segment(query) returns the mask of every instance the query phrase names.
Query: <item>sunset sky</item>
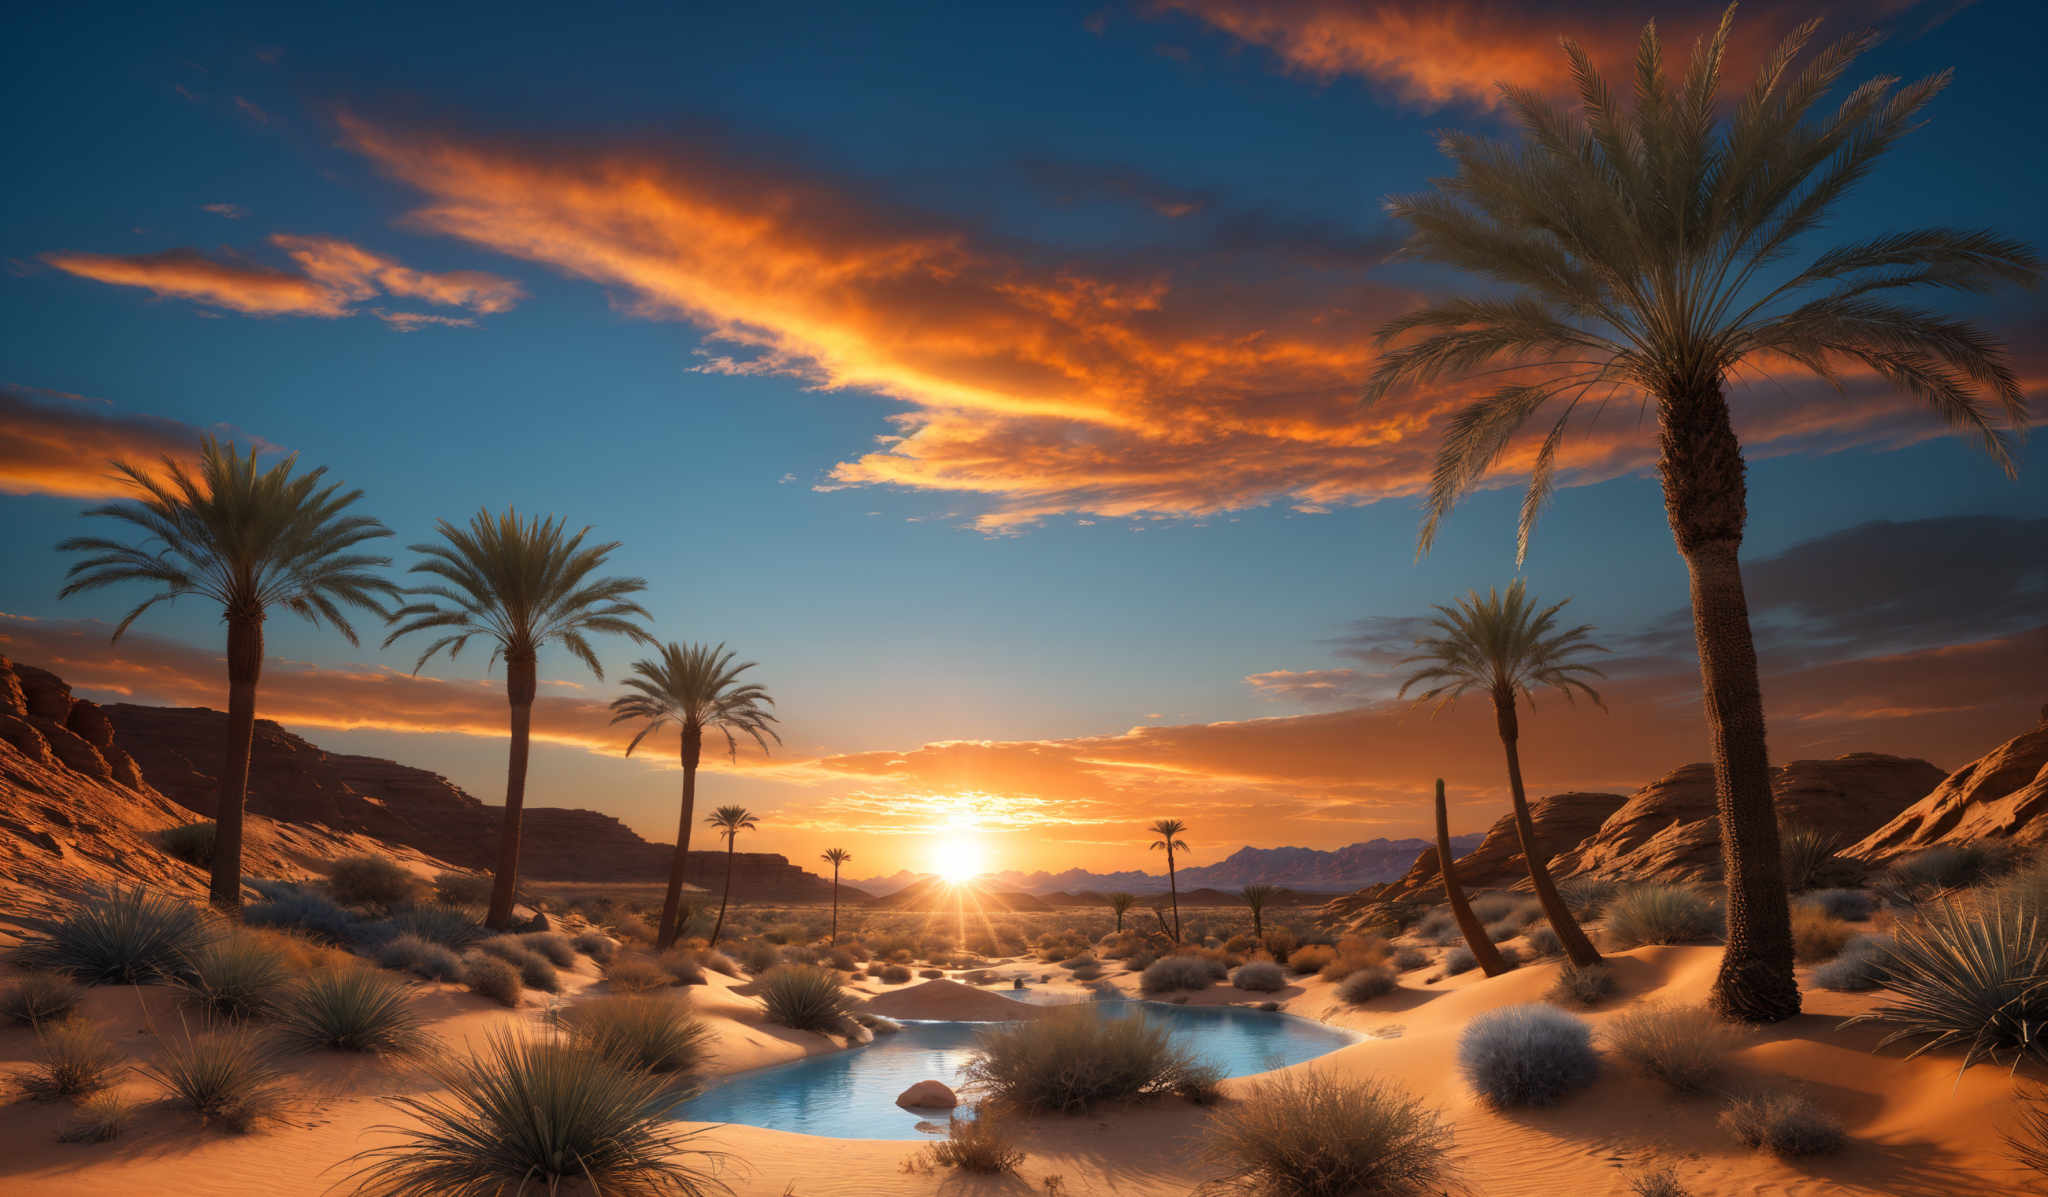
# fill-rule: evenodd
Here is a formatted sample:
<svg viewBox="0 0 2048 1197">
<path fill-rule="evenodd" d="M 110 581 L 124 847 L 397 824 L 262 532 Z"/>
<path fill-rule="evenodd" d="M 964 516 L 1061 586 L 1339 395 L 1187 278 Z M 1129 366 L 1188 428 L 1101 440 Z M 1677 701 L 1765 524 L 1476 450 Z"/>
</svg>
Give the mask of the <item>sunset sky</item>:
<svg viewBox="0 0 2048 1197">
<path fill-rule="evenodd" d="M 1475 705 L 1434 718 L 1392 702 L 1396 666 L 1432 603 L 1514 578 L 1515 477 L 1463 505 L 1418 564 L 1416 499 L 1447 416 L 1479 383 L 1418 390 L 1360 409 L 1374 326 L 1457 281 L 1397 260 L 1382 201 L 1437 174 L 1436 130 L 1500 131 L 1495 79 L 1557 92 L 1567 81 L 1556 37 L 1578 36 L 1616 73 L 1649 5 L 1144 0 L 1134 4 L 605 9 L 571 30 L 505 8 L 39 8 L 15 19 L 4 58 L 11 185 L 0 196 L 0 653 L 59 671 L 91 698 L 224 706 L 220 613 L 196 599 L 153 611 L 116 647 L 110 624 L 143 595 L 117 590 L 60 602 L 62 537 L 84 532 L 112 455 L 190 454 L 204 430 L 293 452 L 363 491 L 401 568 L 436 520 L 514 504 L 624 542 L 615 569 L 647 578 L 658 637 L 727 642 L 780 701 L 784 747 L 711 762 L 699 803 L 746 802 L 763 817 L 748 846 L 810 864 L 831 843 L 853 850 L 850 877 L 929 867 L 939 837 L 971 835 L 995 868 L 1150 867 L 1142 824 L 1177 814 L 1200 865 L 1244 844 L 1324 846 L 1426 831 L 1429 779 L 1448 779 L 1460 830 L 1483 830 L 1505 803 L 1491 713 Z M 2048 477 L 2037 436 L 2016 480 L 1876 382 L 1760 378 L 1733 392 L 1752 467 L 1748 567 L 1776 759 L 1884 750 L 1955 766 L 2030 725 L 2048 696 Z M 1684 578 L 1653 478 L 1654 428 L 1626 411 L 1579 433 L 1523 575 L 1614 648 L 1607 712 L 1545 699 L 1523 725 L 1531 791 L 1634 788 L 1705 753 Z M 1886 37 L 1855 75 L 1958 72 L 1921 130 L 1846 203 L 1834 239 L 1921 225 L 1981 227 L 2048 246 L 2048 99 L 2035 4 L 1895 1 L 1743 9 L 1733 74 L 1805 14 L 1875 16 Z M 410 674 L 419 646 L 360 647 L 274 612 L 259 712 L 322 745 L 442 771 L 486 802 L 503 800 L 505 700 L 481 653 Z M 636 653 L 611 642 L 601 682 L 562 653 L 544 657 L 529 804 L 591 806 L 671 840 L 678 778 L 671 736 L 628 761 L 603 709 Z M 2038 420 L 2048 371 L 2048 297 L 2036 290 L 1941 301 L 2009 338 Z M 1719 4 L 1657 4 L 1667 43 L 1687 46 Z"/>
</svg>

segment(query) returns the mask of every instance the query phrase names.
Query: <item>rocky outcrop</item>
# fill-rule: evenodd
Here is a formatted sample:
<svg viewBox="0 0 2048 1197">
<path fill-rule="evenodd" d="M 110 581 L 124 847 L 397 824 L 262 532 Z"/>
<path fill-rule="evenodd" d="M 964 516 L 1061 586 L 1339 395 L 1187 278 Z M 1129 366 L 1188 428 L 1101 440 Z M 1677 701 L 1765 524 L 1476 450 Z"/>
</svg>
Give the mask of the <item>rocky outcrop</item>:
<svg viewBox="0 0 2048 1197">
<path fill-rule="evenodd" d="M 1945 778 L 1935 789 L 1848 849 L 1846 854 L 1877 862 L 1939 844 L 1991 839 L 2029 846 L 2048 844 L 2048 709 L 2042 725 L 2011 740 Z"/>
<path fill-rule="evenodd" d="M 1552 859 L 1553 872 L 1560 877 L 1583 874 L 1696 883 L 1719 882 L 1722 871 L 1713 769 L 1703 763 L 1684 766 L 1634 793 L 1584 842 Z M 1835 835 L 1846 846 L 1863 837 L 1909 806 L 1941 780 L 1941 770 L 1924 760 L 1859 752 L 1827 760 L 1794 761 L 1772 769 L 1772 787 L 1781 824 L 1802 825 Z"/>
<path fill-rule="evenodd" d="M 1591 837 L 1627 800 L 1624 795 L 1592 792 L 1569 792 L 1535 799 L 1528 804 L 1537 841 L 1547 854 L 1546 863 Z M 1500 817 L 1472 850 L 1456 858 L 1457 877 L 1468 891 L 1529 888 L 1528 875 L 1513 817 L 1511 812 Z M 1442 879 L 1434 846 L 1419 853 L 1409 870 L 1379 893 L 1380 898 L 1428 899 L 1442 894 Z M 1453 850 L 1459 845 L 1454 837 Z"/>
</svg>

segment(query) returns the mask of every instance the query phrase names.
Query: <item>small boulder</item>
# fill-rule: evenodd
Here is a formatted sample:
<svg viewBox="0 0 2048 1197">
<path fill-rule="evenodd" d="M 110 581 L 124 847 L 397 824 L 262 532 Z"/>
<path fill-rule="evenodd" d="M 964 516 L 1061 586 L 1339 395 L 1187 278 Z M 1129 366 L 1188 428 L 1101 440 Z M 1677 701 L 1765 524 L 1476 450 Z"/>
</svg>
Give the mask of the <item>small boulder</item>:
<svg viewBox="0 0 2048 1197">
<path fill-rule="evenodd" d="M 913 1085 L 896 1098 L 897 1106 L 908 1109 L 952 1109 L 958 1106 L 958 1098 L 950 1087 L 936 1080 L 924 1080 Z"/>
</svg>

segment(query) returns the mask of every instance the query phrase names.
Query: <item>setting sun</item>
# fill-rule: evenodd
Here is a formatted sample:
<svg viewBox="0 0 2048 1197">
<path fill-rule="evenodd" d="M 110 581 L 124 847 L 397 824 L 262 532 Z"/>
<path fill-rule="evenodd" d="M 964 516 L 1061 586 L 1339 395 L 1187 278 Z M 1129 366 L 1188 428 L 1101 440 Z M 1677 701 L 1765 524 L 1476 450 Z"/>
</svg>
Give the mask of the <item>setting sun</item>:
<svg viewBox="0 0 2048 1197">
<path fill-rule="evenodd" d="M 970 880 L 986 871 L 985 855 L 982 846 L 970 837 L 958 834 L 950 834 L 938 840 L 931 870 L 947 882 L 957 884 Z"/>
</svg>

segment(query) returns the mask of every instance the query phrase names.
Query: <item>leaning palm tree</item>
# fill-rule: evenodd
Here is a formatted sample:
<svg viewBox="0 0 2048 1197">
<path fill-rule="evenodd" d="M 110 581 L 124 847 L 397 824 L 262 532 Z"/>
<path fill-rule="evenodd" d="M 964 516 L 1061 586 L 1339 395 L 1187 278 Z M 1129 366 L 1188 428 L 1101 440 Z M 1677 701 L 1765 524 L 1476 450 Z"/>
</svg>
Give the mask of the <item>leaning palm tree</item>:
<svg viewBox="0 0 2048 1197">
<path fill-rule="evenodd" d="M 758 827 L 757 817 L 745 808 L 737 805 L 726 805 L 718 808 L 706 819 L 706 823 L 723 835 L 726 841 L 727 859 L 720 909 L 708 946 L 715 948 L 720 936 L 729 904 L 735 860 L 736 837 L 742 830 L 752 830 Z"/>
<path fill-rule="evenodd" d="M 1440 777 L 1435 784 L 1436 851 L 1439 868 L 1446 888 L 1447 900 L 1462 934 L 1477 964 L 1488 977 L 1496 976 L 1508 970 L 1498 949 L 1471 907 L 1456 874 L 1450 840 L 1444 782 Z"/>
<path fill-rule="evenodd" d="M 1263 942 L 1263 910 L 1278 893 L 1278 887 L 1267 884 L 1252 884 L 1242 888 L 1239 895 L 1249 909 L 1253 922 L 1253 936 Z"/>
<path fill-rule="evenodd" d="M 1178 905 L 1175 851 L 1188 851 L 1188 845 L 1178 837 L 1186 830 L 1186 825 L 1180 820 L 1172 818 L 1163 818 L 1152 824 L 1149 829 L 1158 839 L 1151 843 L 1150 847 L 1155 850 L 1163 848 L 1166 852 L 1172 908 L 1174 942 L 1179 943 L 1182 938 L 1181 920 Z"/>
<path fill-rule="evenodd" d="M 295 477 L 296 454 L 260 470 L 255 449 L 242 457 L 235 445 L 204 438 L 196 475 L 167 455 L 156 477 L 127 462 L 111 462 L 119 480 L 138 497 L 92 509 L 86 514 L 118 520 L 143 534 L 137 544 L 101 537 L 73 537 L 59 544 L 60 551 L 89 554 L 69 569 L 62 597 L 121 583 L 146 582 L 161 589 L 127 613 L 113 631 L 116 642 L 142 613 L 158 603 L 193 595 L 220 603 L 227 627 L 228 715 L 222 768 L 217 781 L 210 900 L 221 909 L 239 908 L 244 814 L 257 689 L 264 655 L 263 626 L 269 609 L 282 608 L 335 629 L 353 646 L 358 639 L 342 607 L 388 616 L 381 600 L 396 598 L 399 589 L 376 572 L 391 560 L 357 551 L 363 543 L 392 534 L 376 519 L 347 512 L 362 492 L 322 484 L 324 467 Z"/>
<path fill-rule="evenodd" d="M 409 569 L 436 580 L 407 591 L 415 600 L 399 610 L 385 646 L 418 631 L 440 633 L 416 661 L 415 672 L 444 650 L 452 662 L 473 636 L 491 643 L 490 661 L 505 660 L 510 717 L 508 776 L 496 873 L 486 921 L 494 929 L 509 926 L 516 883 L 533 702 L 538 688 L 538 652 L 548 644 L 560 644 L 602 680 L 603 670 L 588 640 L 592 634 L 619 634 L 650 643 L 637 620 L 648 613 L 628 597 L 646 588 L 642 579 L 594 576 L 619 544 L 583 545 L 588 528 L 571 535 L 557 518 L 522 520 L 510 509 L 501 516 L 479 511 L 463 529 L 443 520 L 436 523 L 443 542 L 412 545 L 421 559 Z"/>
<path fill-rule="evenodd" d="M 1585 653 L 1606 651 L 1589 641 L 1590 625 L 1559 629 L 1556 615 L 1569 600 L 1539 610 L 1518 579 L 1503 593 L 1492 589 L 1483 597 L 1475 590 L 1452 606 L 1439 605 L 1431 624 L 1438 634 L 1417 640 L 1418 653 L 1401 663 L 1423 666 L 1404 681 L 1399 695 L 1421 686 L 1420 701 L 1435 701 L 1439 710 L 1473 689 L 1490 694 L 1505 755 L 1516 829 L 1534 891 L 1570 962 L 1582 967 L 1599 962 L 1600 956 L 1559 895 L 1545 862 L 1549 858 L 1539 845 L 1526 798 L 1518 751 L 1518 700 L 1533 700 L 1533 687 L 1552 686 L 1571 700 L 1577 691 L 1605 709 L 1599 695 L 1585 679 L 1605 675 L 1578 659 Z"/>
<path fill-rule="evenodd" d="M 683 779 L 679 829 L 657 936 L 657 949 L 671 946 L 679 933 L 679 909 L 691 830 L 693 825 L 696 781 L 705 730 L 716 729 L 726 737 L 730 756 L 736 759 L 736 731 L 749 735 L 766 752 L 768 738 L 781 743 L 773 727 L 777 717 L 767 709 L 775 702 L 760 685 L 740 682 L 740 675 L 755 665 L 749 662 L 734 663 L 734 655 L 723 647 L 692 644 L 686 647 L 670 642 L 658 658 L 638 661 L 624 684 L 635 692 L 613 701 L 614 723 L 644 719 L 645 724 L 625 749 L 628 757 L 646 736 L 672 723 L 678 728 Z"/>
<path fill-rule="evenodd" d="M 834 847 L 826 850 L 821 856 L 821 860 L 832 865 L 833 871 L 833 899 L 830 943 L 836 947 L 836 933 L 839 902 L 838 894 L 841 866 L 852 858 L 851 853 L 843 848 Z"/>
<path fill-rule="evenodd" d="M 1137 901 L 1136 895 L 1126 892 L 1114 892 L 1105 895 L 1104 899 L 1113 912 L 1116 920 L 1116 932 L 1121 933 L 1124 929 L 1125 915 Z"/>
<path fill-rule="evenodd" d="M 1573 417 L 1595 414 L 1616 393 L 1654 410 L 1667 519 L 1687 568 L 1715 771 L 1727 890 L 1728 944 L 1714 988 L 1714 1004 L 1730 1018 L 1777 1021 L 1799 1011 L 1756 660 L 1738 556 L 1746 520 L 1745 467 L 1725 388 L 1738 373 L 1802 369 L 1832 383 L 1846 364 L 1920 399 L 2013 471 L 2010 439 L 2026 425 L 2026 403 L 2003 344 L 1977 327 L 1891 298 L 1905 289 L 1977 290 L 2002 281 L 2033 282 L 2041 266 L 2028 246 L 1987 232 L 1941 228 L 1901 231 L 1824 250 L 1795 252 L 1949 81 L 1947 72 L 1902 87 L 1884 77 L 1855 88 L 1836 110 L 1814 117 L 1815 107 L 1874 37 L 1850 34 L 1794 69 L 1818 22 L 1805 23 L 1771 53 L 1724 123 L 1716 97 L 1732 9 L 1678 81 L 1668 78 L 1654 26 L 1645 27 L 1636 57 L 1633 104 L 1619 102 L 1579 45 L 1564 43 L 1582 106 L 1562 109 L 1527 88 L 1501 88 L 1523 134 L 1515 145 L 1454 133 L 1442 140 L 1455 172 L 1429 192 L 1390 200 L 1391 213 L 1411 226 L 1406 253 L 1489 276 L 1512 293 L 1450 300 L 1395 319 L 1378 330 L 1385 351 L 1366 388 L 1369 402 L 1397 386 L 1483 371 L 1508 378 L 1453 419 L 1436 461 L 1420 540 L 1424 552 L 1456 500 L 1479 484 L 1526 423 L 1542 413 L 1551 426 L 1534 451 L 1517 555 L 1555 482 L 1561 444 Z"/>
</svg>

